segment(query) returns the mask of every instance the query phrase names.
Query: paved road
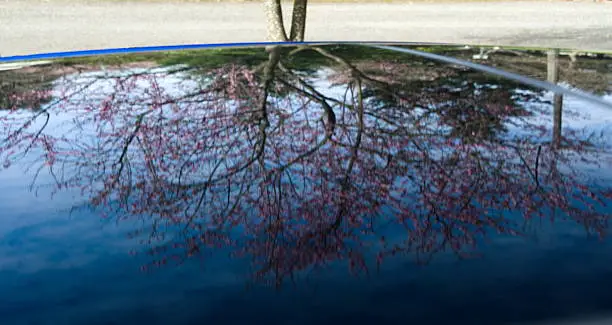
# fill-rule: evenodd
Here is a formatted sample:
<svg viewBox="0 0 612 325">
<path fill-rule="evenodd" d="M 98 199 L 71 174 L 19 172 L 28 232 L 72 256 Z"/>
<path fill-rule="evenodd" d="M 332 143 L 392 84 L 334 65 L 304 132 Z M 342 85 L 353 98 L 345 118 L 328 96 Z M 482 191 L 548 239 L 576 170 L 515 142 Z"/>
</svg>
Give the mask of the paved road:
<svg viewBox="0 0 612 325">
<path fill-rule="evenodd" d="M 312 4 L 308 13 L 307 39 L 312 40 L 365 40 L 449 42 L 457 43 L 565 47 L 598 50 L 612 50 L 612 3 L 576 2 L 516 2 L 483 3 L 347 4 Z M 93 2 L 77 4 L 73 1 L 61 0 L 0 0 L 0 55 L 6 56 L 44 52 L 99 48 L 213 42 L 261 41 L 264 37 L 264 17 L 260 3 L 123 3 Z"/>
</svg>

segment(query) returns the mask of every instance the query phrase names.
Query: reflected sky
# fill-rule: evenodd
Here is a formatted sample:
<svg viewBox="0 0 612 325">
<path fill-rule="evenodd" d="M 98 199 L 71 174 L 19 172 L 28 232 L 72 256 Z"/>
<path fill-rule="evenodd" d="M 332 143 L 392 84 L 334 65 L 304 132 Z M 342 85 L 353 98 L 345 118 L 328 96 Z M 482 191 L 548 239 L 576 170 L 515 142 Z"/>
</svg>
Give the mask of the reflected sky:
<svg viewBox="0 0 612 325">
<path fill-rule="evenodd" d="M 320 47 L 193 51 L 159 55 L 59 60 L 47 67 L 1 72 L 0 155 L 0 316 L 3 324 L 151 324 L 260 323 L 304 324 L 342 322 L 502 324 L 608 312 L 612 307 L 608 286 L 612 268 L 608 230 L 611 172 L 612 110 L 569 97 L 564 99 L 562 145 L 554 147 L 551 93 L 462 68 L 380 50 L 334 45 Z M 563 86 L 584 89 L 612 101 L 605 58 L 562 66 Z M 547 65 L 545 53 L 531 53 L 521 61 L 524 74 L 540 78 Z M 499 54 L 493 65 L 510 69 L 517 64 L 517 57 Z M 466 56 L 465 50 L 430 48 L 453 56 Z"/>
</svg>

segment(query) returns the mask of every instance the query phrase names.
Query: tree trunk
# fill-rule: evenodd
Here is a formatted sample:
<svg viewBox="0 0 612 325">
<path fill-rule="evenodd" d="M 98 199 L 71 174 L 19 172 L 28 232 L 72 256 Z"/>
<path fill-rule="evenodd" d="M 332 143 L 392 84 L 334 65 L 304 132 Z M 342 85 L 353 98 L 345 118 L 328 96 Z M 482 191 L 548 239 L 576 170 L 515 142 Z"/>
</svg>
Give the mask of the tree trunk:
<svg viewBox="0 0 612 325">
<path fill-rule="evenodd" d="M 287 37 L 283 21 L 281 0 L 264 0 L 264 10 L 266 15 L 267 25 L 267 41 L 274 42 L 282 42 L 287 41 Z"/>
<path fill-rule="evenodd" d="M 305 38 L 305 31 L 307 8 L 307 0 L 294 0 L 293 8 L 291 25 L 290 34 L 290 40 L 292 41 L 303 42 Z"/>
</svg>

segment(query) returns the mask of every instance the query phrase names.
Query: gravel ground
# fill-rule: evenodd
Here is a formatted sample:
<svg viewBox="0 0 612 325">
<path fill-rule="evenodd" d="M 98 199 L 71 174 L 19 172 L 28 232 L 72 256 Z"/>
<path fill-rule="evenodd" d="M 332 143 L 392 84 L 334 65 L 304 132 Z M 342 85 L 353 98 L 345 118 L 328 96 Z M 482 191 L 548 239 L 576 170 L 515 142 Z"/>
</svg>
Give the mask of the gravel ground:
<svg viewBox="0 0 612 325">
<path fill-rule="evenodd" d="M 315 3 L 310 5 L 308 15 L 307 40 L 411 41 L 577 48 L 588 50 L 612 50 L 612 4 L 588 2 L 515 1 L 511 2 L 425 3 L 382 4 L 368 3 Z M 0 55 L 5 56 L 45 52 L 117 47 L 225 42 L 264 41 L 264 17 L 261 3 L 220 3 L 98 2 L 19 0 L 0 0 Z"/>
</svg>

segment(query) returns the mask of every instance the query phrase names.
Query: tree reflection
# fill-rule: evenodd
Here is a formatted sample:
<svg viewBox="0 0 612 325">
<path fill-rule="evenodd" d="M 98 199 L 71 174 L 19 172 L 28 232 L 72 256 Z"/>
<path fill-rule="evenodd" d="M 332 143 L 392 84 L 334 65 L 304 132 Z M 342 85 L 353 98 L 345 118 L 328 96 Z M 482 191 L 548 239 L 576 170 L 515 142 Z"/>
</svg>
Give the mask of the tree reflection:
<svg viewBox="0 0 612 325">
<path fill-rule="evenodd" d="M 56 188 L 79 188 L 92 205 L 119 219 L 143 218 L 153 225 L 147 229 L 155 266 L 177 261 L 221 247 L 231 248 L 234 255 L 251 257 L 257 279 L 279 285 L 303 271 L 324 266 L 336 260 L 346 260 L 354 272 L 368 272 L 369 256 L 378 264 L 389 255 L 415 252 L 419 262 L 427 262 L 437 253 L 448 251 L 461 257 L 471 254 L 492 233 L 520 235 L 524 221 L 543 218 L 568 219 L 583 225 L 588 232 L 605 235 L 609 213 L 602 210 L 612 193 L 605 185 L 593 186 L 573 163 L 581 159 L 583 164 L 597 164 L 599 158 L 575 135 L 566 133 L 564 149 L 558 151 L 540 139 L 546 126 L 531 117 L 539 113 L 517 106 L 507 85 L 479 85 L 449 67 L 435 66 L 421 71 L 439 71 L 434 77 L 410 81 L 402 69 L 410 69 L 410 63 L 375 63 L 366 69 L 320 47 L 304 47 L 294 52 L 312 51 L 337 63 L 327 78 L 336 85 L 333 96 L 316 84 L 317 78 L 294 70 L 278 49 L 269 49 L 269 60 L 257 67 L 229 64 L 201 75 L 172 71 L 149 71 L 127 74 L 119 72 L 64 80 L 57 102 L 42 111 L 71 114 L 70 132 L 56 135 L 43 131 L 48 123 L 36 123 L 36 115 L 13 114 L 3 119 L 1 159 L 13 163 L 24 151 L 33 150 L 40 155 L 38 169 L 46 168 L 54 178 Z M 520 127 L 525 136 L 512 136 L 506 127 Z M 402 236 L 388 234 L 389 225 L 402 231 Z M 169 88 L 169 76 L 176 76 Z"/>
</svg>

